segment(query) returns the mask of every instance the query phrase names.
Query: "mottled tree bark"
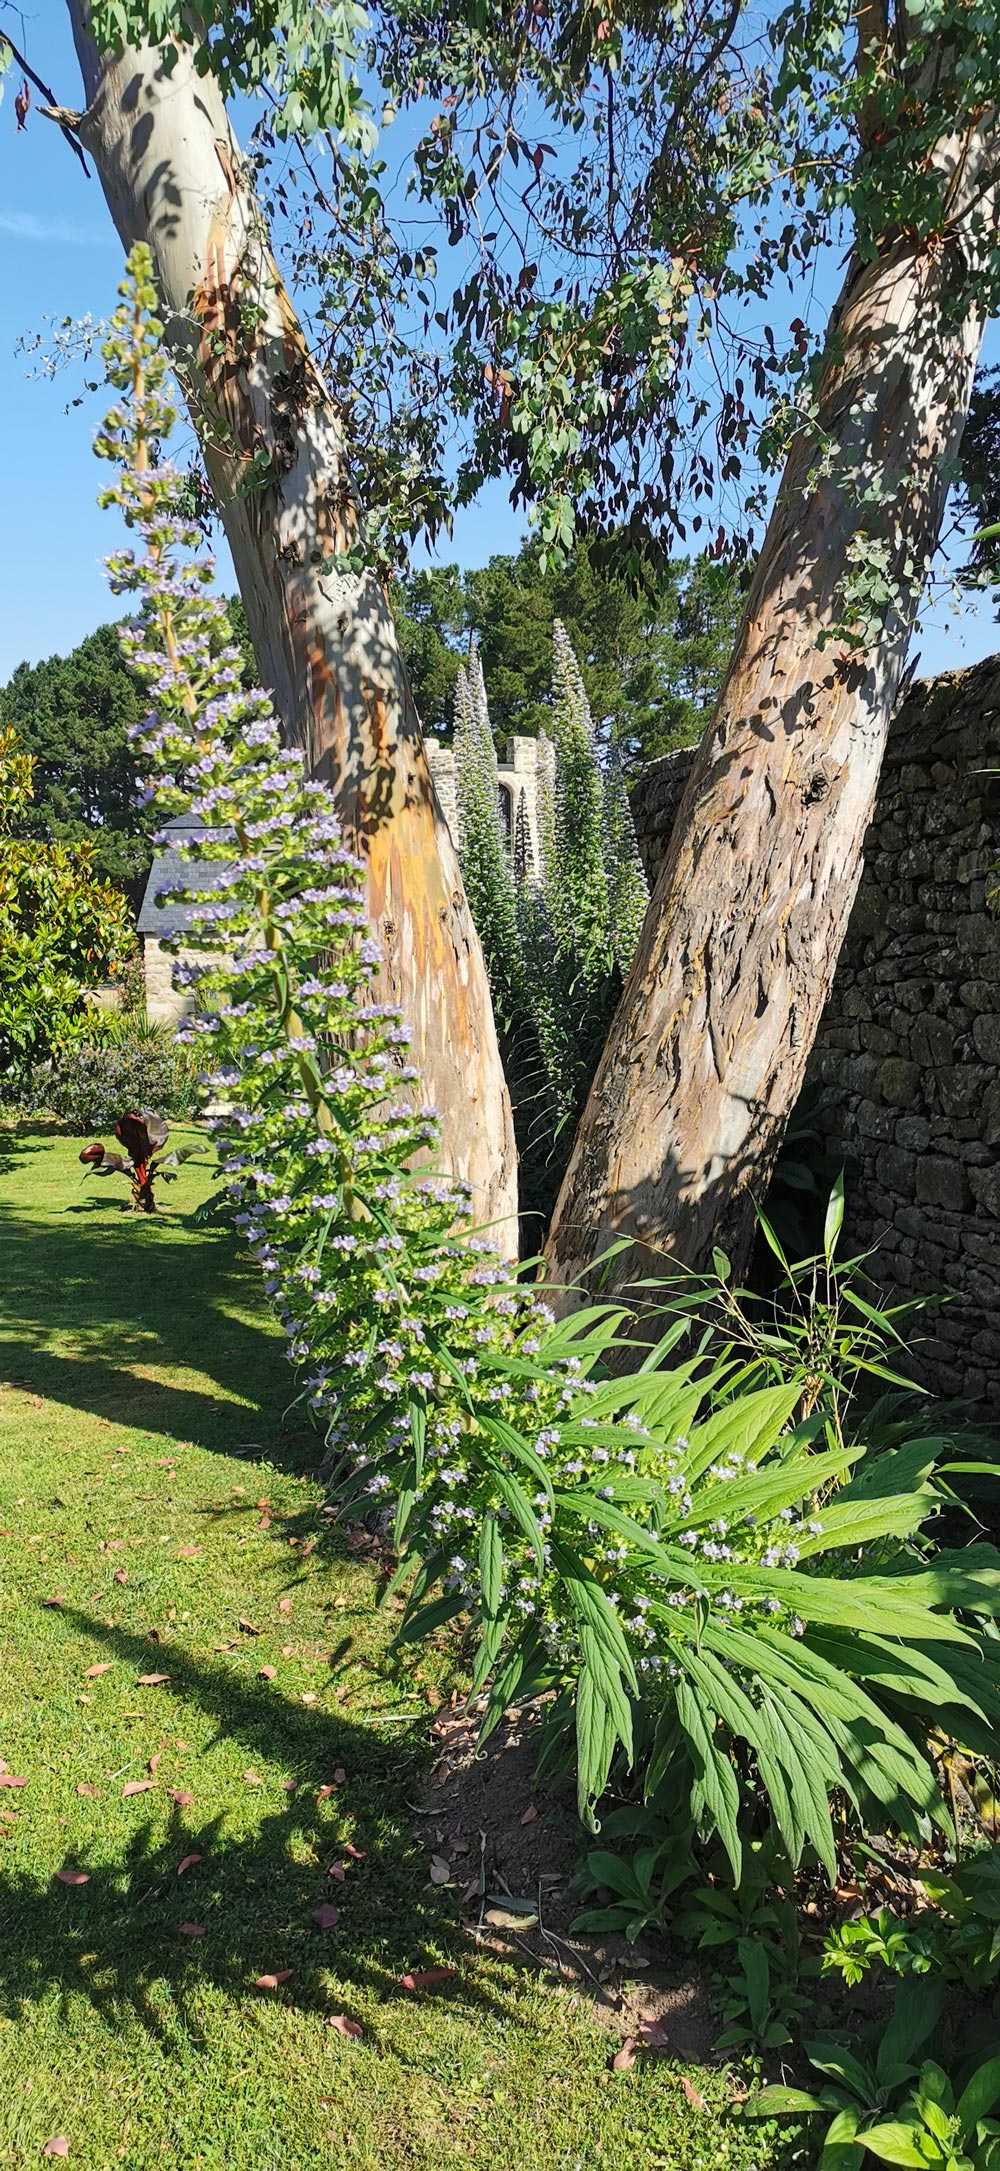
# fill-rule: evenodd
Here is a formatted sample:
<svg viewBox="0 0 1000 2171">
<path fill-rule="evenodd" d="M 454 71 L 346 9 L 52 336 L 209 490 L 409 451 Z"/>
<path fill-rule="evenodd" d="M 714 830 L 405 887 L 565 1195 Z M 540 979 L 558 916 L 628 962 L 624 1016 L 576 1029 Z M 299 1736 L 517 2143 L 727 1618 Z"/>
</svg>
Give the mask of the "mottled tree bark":
<svg viewBox="0 0 1000 2171">
<path fill-rule="evenodd" d="M 830 331 L 816 427 L 803 431 L 792 448 L 714 721 L 702 742 L 648 912 L 641 942 L 592 1090 L 554 1216 L 548 1262 L 557 1283 L 577 1277 L 616 1238 L 634 1239 L 605 1271 L 611 1287 L 676 1266 L 707 1267 L 716 1244 L 743 1266 L 752 1236 L 754 1197 L 761 1198 L 803 1077 L 855 896 L 886 736 L 925 576 L 939 536 L 950 470 L 960 444 L 983 327 L 975 302 L 975 265 L 996 225 L 991 186 L 996 143 L 983 127 L 937 145 L 947 207 L 940 233 L 927 243 L 894 236 L 874 262 L 853 261 Z M 882 631 L 860 650 L 842 638 L 844 584 L 871 543 L 881 546 L 892 597 Z"/>
<path fill-rule="evenodd" d="M 361 536 L 341 421 L 310 353 L 275 261 L 215 80 L 197 75 L 192 50 L 182 51 L 169 74 L 152 47 L 129 49 L 119 58 L 100 59 L 89 37 L 87 0 L 67 0 L 89 102 L 76 132 L 93 157 L 124 248 L 141 239 L 153 249 L 169 334 L 236 569 L 259 669 L 274 698 L 289 742 L 304 749 L 313 772 L 333 784 L 349 836 L 367 860 L 370 910 L 386 954 L 382 993 L 401 1004 L 414 1030 L 412 1051 L 428 1098 L 441 1109 L 446 1165 L 472 1182 L 477 1219 L 496 1223 L 504 1248 L 516 1256 L 516 1161 L 511 1118 L 481 947 L 467 907 L 453 843 L 435 795 L 419 725 L 383 587 L 373 571 L 353 572 L 336 563 Z"/>
</svg>

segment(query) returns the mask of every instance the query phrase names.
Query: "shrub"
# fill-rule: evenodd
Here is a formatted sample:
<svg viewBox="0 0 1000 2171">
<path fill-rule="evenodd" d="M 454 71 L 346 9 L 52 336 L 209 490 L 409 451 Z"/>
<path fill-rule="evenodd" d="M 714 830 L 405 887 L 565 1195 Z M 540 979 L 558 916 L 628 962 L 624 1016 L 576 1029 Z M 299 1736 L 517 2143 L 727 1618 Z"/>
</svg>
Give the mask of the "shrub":
<svg viewBox="0 0 1000 2171">
<path fill-rule="evenodd" d="M 793 1863 L 808 1845 L 834 1870 L 833 1795 L 907 1832 L 946 1818 L 930 1741 L 935 1730 L 976 1747 L 1000 1721 L 1000 1645 L 978 1623 L 1000 1612 L 1000 1558 L 989 1545 L 933 1554 L 922 1532 L 936 1512 L 935 1442 L 907 1437 L 878 1453 L 845 1435 L 811 1342 L 677 1354 L 690 1325 L 683 1313 L 654 1348 L 630 1342 L 627 1314 L 598 1304 L 556 1323 L 535 1286 L 503 1267 L 487 1239 L 460 1234 L 466 1188 L 413 1162 L 437 1137 L 433 1112 L 416 1103 L 399 1011 L 370 997 L 379 950 L 365 927 L 364 866 L 344 849 L 331 795 L 281 743 L 268 696 L 240 687 L 239 662 L 203 564 L 177 560 L 197 547 L 176 469 L 148 464 L 146 434 L 169 436 L 146 250 L 138 250 L 108 351 L 111 379 L 133 397 L 109 417 L 101 449 L 126 469 L 111 497 L 146 545 L 112 561 L 117 587 L 142 595 L 142 620 L 124 636 L 157 705 L 140 737 L 169 814 L 189 807 L 204 824 L 197 851 L 225 862 L 219 886 L 200 894 L 184 946 L 230 958 L 183 968 L 217 1004 L 187 1021 L 188 1036 L 212 1051 L 206 1086 L 231 1104 L 215 1121 L 242 1226 L 264 1269 L 308 1403 L 325 1429 L 342 1509 L 393 1503 L 399 1566 L 390 1589 L 409 1586 L 402 1640 L 462 1616 L 475 1640 L 473 1689 L 490 1684 L 486 1731 L 511 1701 L 551 1693 L 551 1754 L 576 1763 L 579 1809 L 591 1821 L 620 1749 L 690 1832 L 718 1833 L 739 1878 L 742 1808 L 764 1804 Z M 813 1277 L 826 1312 L 834 1301 L 837 1211 Z M 835 1386 L 840 1337 L 829 1336 Z"/>
<path fill-rule="evenodd" d="M 84 992 L 120 969 L 135 946 L 124 896 L 94 876 L 92 847 L 43 841 L 23 834 L 33 796 L 34 759 L 20 745 L 13 730 L 0 730 L 0 1075 L 16 1086 L 38 1061 L 73 1037 L 84 1019 Z"/>
<path fill-rule="evenodd" d="M 67 1121 L 77 1136 L 112 1127 L 125 1108 L 150 1109 L 176 1120 L 192 1116 L 198 1100 L 193 1066 L 186 1051 L 176 1045 L 170 1029 L 146 1026 L 143 1020 L 131 1031 L 132 1020 L 114 1021 L 119 1030 L 107 1033 L 103 1021 L 100 1041 L 91 1038 L 70 1044 L 33 1073 L 29 1088 L 21 1094 L 26 1112 L 51 1112 Z"/>
</svg>

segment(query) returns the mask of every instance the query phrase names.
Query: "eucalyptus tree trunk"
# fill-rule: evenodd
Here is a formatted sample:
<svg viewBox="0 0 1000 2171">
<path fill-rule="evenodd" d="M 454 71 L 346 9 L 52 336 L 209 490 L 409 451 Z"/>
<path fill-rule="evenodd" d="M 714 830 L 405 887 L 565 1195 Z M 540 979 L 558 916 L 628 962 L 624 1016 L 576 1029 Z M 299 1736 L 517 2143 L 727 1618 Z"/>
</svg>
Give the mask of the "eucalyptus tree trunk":
<svg viewBox="0 0 1000 2171">
<path fill-rule="evenodd" d="M 289 742 L 305 750 L 312 772 L 333 785 L 348 836 L 367 861 L 369 907 L 386 955 L 381 992 L 400 1003 L 413 1029 L 412 1053 L 428 1097 L 442 1112 L 445 1163 L 472 1183 L 476 1217 L 498 1224 L 498 1240 L 516 1257 L 516 1162 L 512 1123 L 481 948 L 466 902 L 454 846 L 438 802 L 388 603 L 377 574 L 339 564 L 362 538 L 340 418 L 306 343 L 271 251 L 269 239 L 213 76 L 197 74 L 193 49 L 181 50 L 169 74 L 153 46 L 129 48 L 119 57 L 99 58 L 89 35 L 87 0 L 67 0 L 89 103 L 75 130 L 94 160 L 124 248 L 142 239 L 153 252 L 171 342 L 233 558 L 259 670 L 272 693 Z"/>
<path fill-rule="evenodd" d="M 611 1287 L 683 1265 L 703 1270 L 719 1245 L 739 1268 L 747 1260 L 755 1200 L 763 1196 L 829 992 L 854 897 L 889 724 L 925 576 L 938 540 L 951 467 L 959 447 L 984 325 L 976 307 L 976 272 L 996 231 L 991 183 L 997 147 L 984 122 L 937 144 L 945 215 L 930 241 L 889 235 L 875 261 L 853 260 L 830 328 L 815 420 L 792 446 L 715 717 L 701 744 L 559 1198 L 549 1239 L 549 1271 L 565 1285 L 617 1239 L 631 1239 L 603 1272 Z M 859 615 L 872 608 L 883 623 L 859 646 L 841 631 L 852 591 Z"/>
</svg>

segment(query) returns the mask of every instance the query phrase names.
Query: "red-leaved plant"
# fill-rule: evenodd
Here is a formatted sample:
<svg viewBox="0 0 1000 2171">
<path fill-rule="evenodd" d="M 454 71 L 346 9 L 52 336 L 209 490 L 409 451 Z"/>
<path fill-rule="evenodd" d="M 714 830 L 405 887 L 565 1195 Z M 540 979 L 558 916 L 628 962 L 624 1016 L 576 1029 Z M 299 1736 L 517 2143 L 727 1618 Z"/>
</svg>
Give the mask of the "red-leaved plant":
<svg viewBox="0 0 1000 2171">
<path fill-rule="evenodd" d="M 189 1157 L 193 1148 L 183 1148 L 164 1155 L 162 1151 L 170 1134 L 164 1120 L 147 1112 L 141 1114 L 127 1112 L 115 1123 L 115 1135 L 126 1150 L 127 1158 L 106 1148 L 100 1141 L 94 1141 L 81 1151 L 79 1159 L 91 1171 L 102 1176 L 114 1173 L 124 1175 L 130 1180 L 133 1210 L 149 1213 L 156 1211 L 154 1180 L 174 1181 L 177 1166 Z"/>
</svg>

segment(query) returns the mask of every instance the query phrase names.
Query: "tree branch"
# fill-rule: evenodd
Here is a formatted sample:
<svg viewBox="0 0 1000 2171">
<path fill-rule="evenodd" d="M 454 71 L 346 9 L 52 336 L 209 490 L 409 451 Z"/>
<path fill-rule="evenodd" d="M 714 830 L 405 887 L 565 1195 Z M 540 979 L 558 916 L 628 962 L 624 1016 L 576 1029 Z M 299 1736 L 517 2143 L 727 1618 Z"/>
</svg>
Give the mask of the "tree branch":
<svg viewBox="0 0 1000 2171">
<path fill-rule="evenodd" d="M 53 90 L 32 69 L 5 27 L 0 22 L 0 40 L 9 47 L 17 64 L 27 79 L 47 102 L 47 106 L 39 109 L 45 116 L 55 120 L 66 140 L 82 165 L 85 176 L 90 179 L 90 170 L 82 147 L 74 134 L 72 121 L 66 109 L 58 106 Z"/>
</svg>

